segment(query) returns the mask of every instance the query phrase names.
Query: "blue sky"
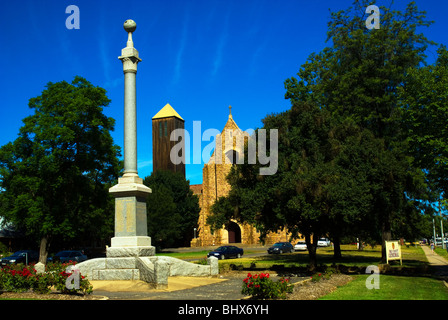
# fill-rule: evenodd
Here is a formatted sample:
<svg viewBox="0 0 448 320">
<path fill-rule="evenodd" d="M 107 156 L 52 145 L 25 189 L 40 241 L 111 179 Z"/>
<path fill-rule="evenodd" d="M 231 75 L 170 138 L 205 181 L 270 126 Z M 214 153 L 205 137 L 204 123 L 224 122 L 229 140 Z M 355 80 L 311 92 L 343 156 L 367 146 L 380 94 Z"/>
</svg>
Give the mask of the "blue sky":
<svg viewBox="0 0 448 320">
<path fill-rule="evenodd" d="M 126 43 L 127 37 L 122 24 L 128 19 L 134 19 L 138 25 L 132 40 L 143 61 L 138 65 L 137 84 L 138 140 L 138 167 L 140 178 L 149 175 L 152 170 L 151 118 L 168 102 L 185 120 L 185 127 L 192 134 L 192 121 L 201 121 L 202 132 L 211 128 L 221 130 L 226 123 L 230 104 L 234 120 L 242 130 L 261 127 L 261 119 L 268 114 L 287 110 L 291 104 L 284 97 L 284 80 L 295 75 L 311 53 L 320 51 L 325 45 L 329 9 L 336 11 L 349 7 L 353 1 L 249 0 L 142 0 L 138 1 L 23 0 L 2 2 L 0 8 L 1 69 L 0 88 L 2 100 L 0 108 L 0 145 L 13 141 L 22 125 L 22 119 L 31 114 L 27 100 L 40 94 L 48 82 L 71 81 L 75 75 L 83 76 L 94 85 L 106 88 L 108 97 L 113 101 L 104 113 L 116 119 L 116 127 L 112 134 L 116 144 L 123 147 L 123 92 L 124 80 L 121 62 L 117 59 Z M 423 32 L 430 39 L 439 43 L 448 44 L 448 5 L 447 1 L 417 0 L 418 9 L 427 11 L 427 18 L 436 22 Z M 66 29 L 66 6 L 77 5 L 80 11 L 80 29 Z M 191 184 L 202 183 L 202 164 L 189 164 L 185 169 Z M 396 1 L 396 8 L 401 8 L 409 1 Z M 434 56 L 436 48 L 432 48 L 428 54 L 430 61 Z M 390 1 L 377 1 L 377 6 L 388 5 Z M 202 148 L 210 142 L 202 141 Z"/>
</svg>

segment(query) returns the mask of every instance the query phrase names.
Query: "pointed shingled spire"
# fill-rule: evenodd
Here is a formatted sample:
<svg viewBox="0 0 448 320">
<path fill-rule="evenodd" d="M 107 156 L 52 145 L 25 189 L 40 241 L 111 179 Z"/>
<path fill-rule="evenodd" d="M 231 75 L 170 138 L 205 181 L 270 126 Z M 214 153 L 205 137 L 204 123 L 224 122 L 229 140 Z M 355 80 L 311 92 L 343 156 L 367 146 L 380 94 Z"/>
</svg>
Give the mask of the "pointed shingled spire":
<svg viewBox="0 0 448 320">
<path fill-rule="evenodd" d="M 183 121 L 185 120 L 174 110 L 170 104 L 166 104 L 152 119 L 156 119 L 172 117 L 176 117 Z"/>
</svg>

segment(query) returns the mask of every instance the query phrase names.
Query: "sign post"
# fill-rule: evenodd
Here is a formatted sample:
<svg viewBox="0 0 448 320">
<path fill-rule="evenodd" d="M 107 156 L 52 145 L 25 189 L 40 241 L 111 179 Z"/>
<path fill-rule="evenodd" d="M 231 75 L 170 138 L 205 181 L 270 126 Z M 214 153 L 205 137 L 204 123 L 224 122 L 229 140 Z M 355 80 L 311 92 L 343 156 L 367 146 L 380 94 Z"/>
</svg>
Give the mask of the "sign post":
<svg viewBox="0 0 448 320">
<path fill-rule="evenodd" d="M 400 265 L 402 265 L 402 261 L 401 248 L 397 240 L 393 241 L 385 241 L 386 245 L 386 254 L 387 264 L 389 264 L 389 260 L 400 260 Z"/>
</svg>

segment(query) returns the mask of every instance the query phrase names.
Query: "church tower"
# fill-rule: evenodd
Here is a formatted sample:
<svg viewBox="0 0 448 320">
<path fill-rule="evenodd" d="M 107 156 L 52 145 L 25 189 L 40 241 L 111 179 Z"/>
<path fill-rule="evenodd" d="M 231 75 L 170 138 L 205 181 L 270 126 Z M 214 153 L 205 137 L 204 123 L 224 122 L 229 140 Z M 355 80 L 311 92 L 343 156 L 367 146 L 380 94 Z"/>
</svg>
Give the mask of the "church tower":
<svg viewBox="0 0 448 320">
<path fill-rule="evenodd" d="M 184 144 L 184 119 L 174 110 L 170 104 L 166 104 L 152 119 L 152 132 L 153 154 L 153 172 L 160 170 L 167 170 L 182 173 L 185 177 L 185 154 L 183 154 L 185 148 L 183 144 L 181 148 L 175 148 L 178 150 L 182 150 L 182 154 L 176 154 L 170 155 L 173 147 L 179 143 Z M 177 129 L 182 129 L 182 131 L 179 140 L 174 141 L 170 141 L 171 133 Z"/>
</svg>

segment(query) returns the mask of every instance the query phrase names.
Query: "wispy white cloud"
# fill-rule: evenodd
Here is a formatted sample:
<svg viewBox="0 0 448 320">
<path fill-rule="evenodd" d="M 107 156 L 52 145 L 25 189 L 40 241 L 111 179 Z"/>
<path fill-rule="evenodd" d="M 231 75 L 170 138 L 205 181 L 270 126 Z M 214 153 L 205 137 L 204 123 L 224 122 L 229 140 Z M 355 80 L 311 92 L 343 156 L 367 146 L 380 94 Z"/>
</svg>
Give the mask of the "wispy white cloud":
<svg viewBox="0 0 448 320">
<path fill-rule="evenodd" d="M 138 160 L 137 166 L 138 170 L 138 173 L 141 178 L 144 178 L 150 175 L 151 175 L 153 167 L 153 165 L 152 167 L 153 161 L 151 160 Z"/>
<path fill-rule="evenodd" d="M 178 82 L 181 76 L 181 71 L 183 60 L 184 51 L 187 43 L 188 35 L 188 27 L 190 16 L 188 10 L 186 9 L 182 26 L 182 31 L 180 41 L 179 48 L 177 52 L 175 65 L 173 82 L 176 83 Z"/>
<path fill-rule="evenodd" d="M 138 166 L 139 170 L 140 168 L 144 168 L 152 166 L 153 162 L 152 160 L 141 160 L 139 161 L 138 162 Z"/>
<path fill-rule="evenodd" d="M 229 15 L 227 15 L 224 23 L 223 30 L 218 41 L 217 47 L 215 55 L 213 62 L 212 76 L 215 76 L 218 72 L 222 64 L 223 56 L 226 44 L 227 44 L 228 38 L 228 31 Z"/>
<path fill-rule="evenodd" d="M 112 67 L 112 62 L 116 63 L 117 62 L 110 58 L 115 56 L 111 51 L 110 47 L 110 43 L 107 30 L 106 19 L 105 14 L 102 10 L 101 12 L 98 25 L 99 29 L 98 45 L 99 47 L 99 58 L 102 67 L 105 87 L 109 88 L 113 88 L 117 86 L 123 82 L 123 78 L 121 72 L 119 76 L 114 78 L 110 75 L 113 74 L 112 69 L 116 67 L 115 63 Z"/>
<path fill-rule="evenodd" d="M 253 51 L 252 57 L 249 68 L 249 75 L 252 76 L 257 72 L 259 71 L 260 61 L 259 61 L 268 45 L 268 37 L 265 37 L 263 42 Z"/>
</svg>

